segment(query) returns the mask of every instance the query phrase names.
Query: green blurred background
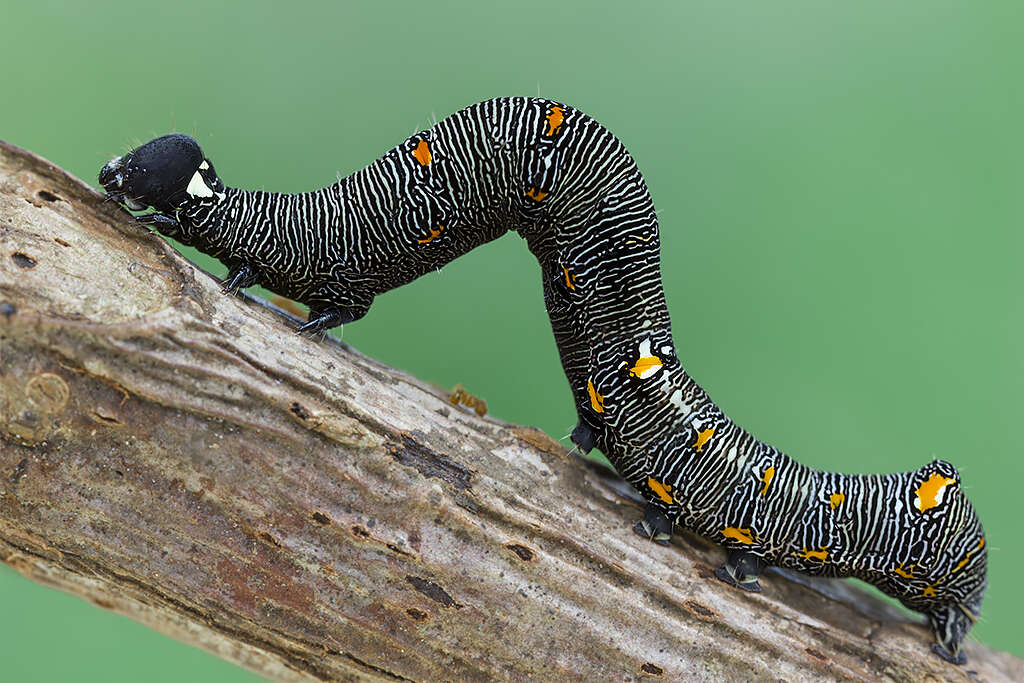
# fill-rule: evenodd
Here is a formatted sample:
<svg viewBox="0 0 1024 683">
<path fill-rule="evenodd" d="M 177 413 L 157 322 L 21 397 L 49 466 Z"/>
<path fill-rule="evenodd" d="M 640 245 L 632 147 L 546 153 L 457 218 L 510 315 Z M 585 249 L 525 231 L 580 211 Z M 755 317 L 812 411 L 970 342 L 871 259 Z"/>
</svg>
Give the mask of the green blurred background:
<svg viewBox="0 0 1024 683">
<path fill-rule="evenodd" d="M 235 5 L 185 0 L 161 5 L 99 1 L 7 3 L 1 12 L 0 137 L 33 150 L 93 183 L 100 165 L 130 146 L 175 129 L 195 135 L 229 185 L 287 191 L 312 189 L 358 169 L 415 131 L 472 102 L 499 95 L 541 95 L 565 101 L 595 116 L 623 140 L 644 172 L 661 216 L 664 278 L 679 351 L 688 370 L 740 424 L 809 465 L 855 472 L 906 471 L 937 456 L 957 463 L 990 536 L 990 587 L 976 635 L 987 644 L 1024 655 L 1020 636 L 1022 547 L 1016 543 L 1024 467 L 1017 442 L 1024 387 L 1022 292 L 1022 39 L 1024 8 L 1019 2 L 723 2 L 297 3 L 246 2 Z M 518 237 L 510 235 L 407 287 L 379 297 L 367 318 L 344 328 L 345 342 L 446 389 L 458 383 L 485 399 L 496 417 L 537 425 L 558 439 L 574 426 L 574 413 L 543 308 L 538 268 Z M 37 586 L 0 566 L 0 660 L 5 680 L 241 680 L 252 675 L 71 597 Z M 221 275 L 225 269 L 203 258 L 203 266 Z"/>
</svg>

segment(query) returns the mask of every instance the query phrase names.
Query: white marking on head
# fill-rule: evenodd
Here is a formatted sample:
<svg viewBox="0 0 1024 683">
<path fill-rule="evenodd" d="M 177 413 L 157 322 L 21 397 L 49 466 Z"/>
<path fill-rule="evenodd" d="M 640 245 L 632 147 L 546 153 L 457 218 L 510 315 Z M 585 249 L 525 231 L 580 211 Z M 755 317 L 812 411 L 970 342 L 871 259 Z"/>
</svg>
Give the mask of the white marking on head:
<svg viewBox="0 0 1024 683">
<path fill-rule="evenodd" d="M 211 197 L 214 193 L 206 184 L 200 172 L 197 170 L 193 175 L 186 189 L 186 191 L 189 195 L 197 197 Z"/>
<path fill-rule="evenodd" d="M 207 161 L 203 160 L 199 166 L 199 169 L 204 170 L 205 170 L 209 169 L 209 165 Z"/>
</svg>

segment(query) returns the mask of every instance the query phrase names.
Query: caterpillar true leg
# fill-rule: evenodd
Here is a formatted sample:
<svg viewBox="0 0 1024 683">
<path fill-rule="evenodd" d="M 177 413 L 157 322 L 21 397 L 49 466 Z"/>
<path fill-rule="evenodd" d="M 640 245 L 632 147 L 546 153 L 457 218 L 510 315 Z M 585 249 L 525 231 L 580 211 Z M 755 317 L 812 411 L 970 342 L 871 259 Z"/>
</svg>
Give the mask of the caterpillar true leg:
<svg viewBox="0 0 1024 683">
<path fill-rule="evenodd" d="M 317 331 L 326 331 L 334 327 L 356 321 L 365 316 L 372 304 L 374 296 L 357 287 L 349 288 L 333 282 L 321 284 L 305 297 L 305 301 L 310 307 L 308 322 L 298 328 L 298 332 Z"/>
<path fill-rule="evenodd" d="M 747 590 L 759 590 L 758 574 L 771 564 L 817 575 L 860 577 L 931 619 L 935 653 L 954 663 L 965 661 L 960 645 L 977 615 L 986 585 L 987 551 L 983 529 L 952 465 L 938 459 L 916 470 L 886 475 L 857 475 L 822 471 L 804 466 L 735 425 L 685 371 L 677 354 L 661 280 L 659 223 L 643 178 L 624 146 L 601 124 L 572 107 L 541 98 L 500 98 L 470 106 L 406 140 L 357 173 L 312 193 L 289 194 L 227 188 L 193 139 L 177 134 L 160 137 L 104 165 L 98 178 L 110 197 L 137 211 L 149 206 L 157 212 L 139 220 L 230 265 L 229 290 L 258 281 L 270 290 L 310 306 L 310 317 L 300 330 L 325 330 L 363 317 L 378 294 L 408 282 L 511 230 L 519 232 L 542 267 L 545 303 L 579 419 L 571 439 L 583 452 L 598 447 L 651 504 L 634 530 L 658 542 L 668 542 L 674 523 L 729 547 L 729 558 L 717 577 Z M 688 316 L 684 335 L 707 334 L 695 317 Z M 697 310 L 715 303 L 689 302 Z"/>
<path fill-rule="evenodd" d="M 243 261 L 231 268 L 223 284 L 222 291 L 227 294 L 233 294 L 240 289 L 246 289 L 256 284 L 258 280 L 257 271 L 248 263 Z"/>
<path fill-rule="evenodd" d="M 369 303 L 365 307 L 357 306 L 342 308 L 333 306 L 326 308 L 311 308 L 309 312 L 308 321 L 297 329 L 298 333 L 311 332 L 325 332 L 335 327 L 356 321 L 364 316 L 369 308 Z"/>
<path fill-rule="evenodd" d="M 167 231 L 176 231 L 179 224 L 178 220 L 173 216 L 161 213 L 152 213 L 135 217 L 138 223 L 156 228 L 160 232 L 166 234 Z"/>
<path fill-rule="evenodd" d="M 332 309 L 320 311 L 311 309 L 309 313 L 308 321 L 299 327 L 296 331 L 300 333 L 309 332 L 325 332 L 331 328 L 352 322 L 356 319 L 354 315 L 351 311 L 344 311 L 340 309 Z"/>
</svg>

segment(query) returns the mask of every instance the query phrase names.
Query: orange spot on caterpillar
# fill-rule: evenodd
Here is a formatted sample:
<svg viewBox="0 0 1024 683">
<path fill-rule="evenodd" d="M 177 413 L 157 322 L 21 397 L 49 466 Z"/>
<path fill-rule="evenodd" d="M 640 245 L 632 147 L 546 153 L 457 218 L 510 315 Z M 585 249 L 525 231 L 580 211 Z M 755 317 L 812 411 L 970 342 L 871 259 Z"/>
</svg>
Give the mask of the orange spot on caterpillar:
<svg viewBox="0 0 1024 683">
<path fill-rule="evenodd" d="M 525 193 L 526 195 L 538 202 L 542 201 L 549 193 L 543 191 L 538 188 L 534 187 Z"/>
<path fill-rule="evenodd" d="M 921 484 L 915 492 L 916 496 L 914 500 L 914 505 L 919 511 L 923 512 L 936 507 L 941 504 L 945 494 L 946 487 L 957 482 L 955 479 L 945 477 L 938 473 L 932 473 L 930 477 Z"/>
<path fill-rule="evenodd" d="M 699 432 L 698 431 L 697 439 L 695 443 L 690 446 L 696 448 L 696 452 L 701 452 L 702 447 L 711 439 L 715 432 L 715 428 L 708 428 Z"/>
<path fill-rule="evenodd" d="M 828 554 L 827 550 L 823 547 L 822 549 L 813 551 L 808 550 L 805 546 L 799 554 L 802 558 L 810 560 L 813 559 L 818 560 L 824 563 L 827 560 Z"/>
<path fill-rule="evenodd" d="M 653 373 L 650 371 L 662 368 L 663 362 L 656 356 L 642 356 L 630 370 L 631 375 L 640 378 L 645 378 Z"/>
<path fill-rule="evenodd" d="M 629 371 L 633 376 L 642 379 L 646 379 L 652 376 L 662 369 L 663 364 L 662 360 L 651 352 L 651 340 L 647 339 L 640 343 L 638 351 L 638 359 L 634 365 Z"/>
<path fill-rule="evenodd" d="M 936 597 L 937 593 L 934 586 L 929 585 L 923 589 L 922 594 L 923 597 Z"/>
<path fill-rule="evenodd" d="M 720 532 L 725 538 L 734 540 L 747 545 L 751 545 L 755 543 L 754 539 L 749 528 L 726 527 Z"/>
<path fill-rule="evenodd" d="M 487 406 L 486 401 L 469 393 L 459 384 L 453 388 L 448 397 L 450 402 L 455 405 L 462 405 L 473 409 L 479 417 L 487 414 Z"/>
<path fill-rule="evenodd" d="M 546 136 L 552 136 L 558 133 L 564 121 L 564 112 L 562 108 L 558 106 L 553 106 L 547 116 L 548 130 L 547 128 Z"/>
<path fill-rule="evenodd" d="M 572 274 L 566 266 L 562 265 L 562 267 L 567 287 L 571 290 L 575 290 L 575 284 L 576 276 Z"/>
<path fill-rule="evenodd" d="M 761 492 L 762 496 L 766 495 L 769 486 L 775 475 L 775 470 L 774 466 L 768 466 L 765 470 L 762 476 L 762 481 L 764 482 L 764 486 Z"/>
<path fill-rule="evenodd" d="M 426 239 L 418 240 L 416 241 L 420 244 L 426 244 L 431 242 L 438 237 L 445 228 L 443 225 L 438 225 L 437 230 L 431 229 L 429 235 Z"/>
<path fill-rule="evenodd" d="M 972 555 L 978 550 L 984 547 L 984 536 L 979 541 L 979 542 L 975 549 L 967 552 L 965 556 L 952 571 L 953 572 L 959 571 L 961 569 L 968 563 Z"/>
<path fill-rule="evenodd" d="M 633 239 L 628 240 L 624 243 L 627 245 L 631 245 L 641 243 L 646 243 L 654 238 L 654 233 L 644 238 L 634 236 Z"/>
<path fill-rule="evenodd" d="M 604 397 L 597 392 L 592 382 L 588 380 L 588 392 L 590 399 L 592 409 L 598 413 L 604 413 Z"/>
<path fill-rule="evenodd" d="M 421 139 L 416 147 L 412 152 L 413 157 L 423 166 L 426 166 L 432 162 L 432 155 L 428 143 L 424 140 Z"/>
<path fill-rule="evenodd" d="M 830 496 L 830 505 L 832 510 L 834 510 L 841 504 L 845 501 L 845 494 L 841 492 L 836 493 L 832 493 Z"/>
<path fill-rule="evenodd" d="M 913 578 L 913 565 L 905 570 L 902 562 L 899 566 L 893 569 L 893 572 L 897 575 L 904 578 L 909 579 Z"/>
<path fill-rule="evenodd" d="M 671 504 L 675 501 L 670 494 L 671 489 L 670 485 L 663 484 L 653 478 L 649 477 L 648 480 L 648 486 L 663 502 Z"/>
</svg>

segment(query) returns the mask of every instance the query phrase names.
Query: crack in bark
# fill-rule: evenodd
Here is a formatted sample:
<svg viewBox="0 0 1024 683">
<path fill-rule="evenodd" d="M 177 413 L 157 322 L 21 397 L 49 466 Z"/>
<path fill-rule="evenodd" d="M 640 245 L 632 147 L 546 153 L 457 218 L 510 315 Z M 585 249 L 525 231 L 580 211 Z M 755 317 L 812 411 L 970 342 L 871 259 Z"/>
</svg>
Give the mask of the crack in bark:
<svg viewBox="0 0 1024 683">
<path fill-rule="evenodd" d="M 455 601 L 448 592 L 443 589 L 440 585 L 432 581 L 415 576 L 407 575 L 404 579 L 419 592 L 431 599 L 447 608 L 454 608 L 460 611 L 464 606 Z"/>
<path fill-rule="evenodd" d="M 391 443 L 387 444 L 388 451 L 393 458 L 403 465 L 415 468 L 425 477 L 438 478 L 450 484 L 455 488 L 461 490 L 471 489 L 471 472 L 467 468 L 445 456 L 428 448 L 407 434 L 401 434 L 401 444 Z"/>
</svg>

